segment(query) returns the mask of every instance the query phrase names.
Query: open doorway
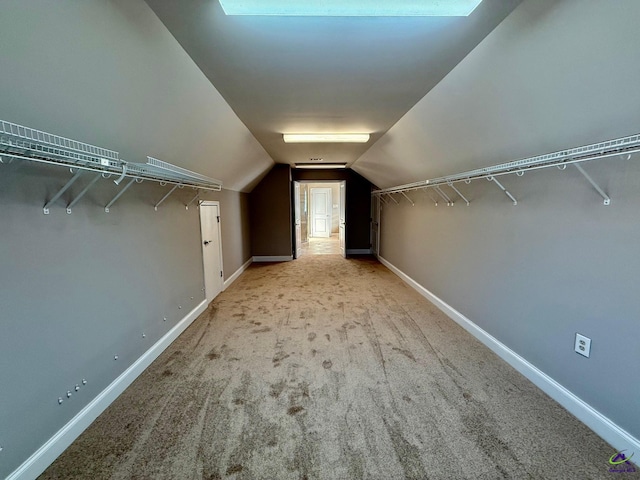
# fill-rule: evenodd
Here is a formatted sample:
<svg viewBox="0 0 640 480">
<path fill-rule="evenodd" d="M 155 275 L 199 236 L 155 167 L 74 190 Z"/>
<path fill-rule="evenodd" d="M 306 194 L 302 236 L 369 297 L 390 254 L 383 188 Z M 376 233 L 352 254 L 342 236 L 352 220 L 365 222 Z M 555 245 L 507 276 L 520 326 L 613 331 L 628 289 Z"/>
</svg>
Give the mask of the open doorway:
<svg viewBox="0 0 640 480">
<path fill-rule="evenodd" d="M 294 190 L 295 221 L 296 245 L 296 258 L 305 255 L 315 255 L 338 254 L 346 257 L 345 219 L 346 203 L 346 181 L 294 181 Z"/>
</svg>

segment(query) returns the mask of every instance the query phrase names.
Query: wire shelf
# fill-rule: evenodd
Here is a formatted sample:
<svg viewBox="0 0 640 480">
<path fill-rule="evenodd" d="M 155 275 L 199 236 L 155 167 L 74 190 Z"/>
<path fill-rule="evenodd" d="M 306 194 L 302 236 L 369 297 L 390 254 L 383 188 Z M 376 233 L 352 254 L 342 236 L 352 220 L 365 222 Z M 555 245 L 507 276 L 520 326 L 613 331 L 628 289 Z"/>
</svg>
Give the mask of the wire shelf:
<svg viewBox="0 0 640 480">
<path fill-rule="evenodd" d="M 100 172 L 120 175 L 119 183 L 125 177 L 146 180 L 217 191 L 221 190 L 223 182 L 148 156 L 147 163 L 131 163 L 120 159 L 118 152 L 9 122 L 0 119 L 0 156 L 21 160 L 31 161 Z"/>
<path fill-rule="evenodd" d="M 629 136 L 551 153 L 513 161 L 451 175 L 386 188 L 372 191 L 372 195 L 381 195 L 397 193 L 413 190 L 451 184 L 463 181 L 467 183 L 473 180 L 511 174 L 521 174 L 527 171 L 584 162 L 620 155 L 640 152 L 640 133 Z"/>
<path fill-rule="evenodd" d="M 80 142 L 9 122 L 0 120 L 0 152 L 15 158 L 33 157 L 32 159 L 38 161 L 51 160 L 51 163 L 61 163 L 67 166 L 84 166 L 106 168 L 119 167 L 121 163 L 118 152 Z"/>
</svg>

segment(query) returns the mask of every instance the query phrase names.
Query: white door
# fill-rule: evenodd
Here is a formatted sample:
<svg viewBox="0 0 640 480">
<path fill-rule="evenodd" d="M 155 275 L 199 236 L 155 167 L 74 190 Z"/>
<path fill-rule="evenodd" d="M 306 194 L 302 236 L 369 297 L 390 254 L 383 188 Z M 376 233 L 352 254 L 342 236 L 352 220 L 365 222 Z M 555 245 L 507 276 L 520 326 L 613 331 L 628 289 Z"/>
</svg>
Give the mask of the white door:
<svg viewBox="0 0 640 480">
<path fill-rule="evenodd" d="M 205 293 L 207 302 L 211 302 L 223 289 L 223 277 L 221 236 L 220 227 L 219 202 L 206 201 L 201 203 L 200 208 L 201 235 L 202 243 L 204 273 Z"/>
<path fill-rule="evenodd" d="M 340 181 L 340 197 L 339 210 L 340 214 L 339 223 L 339 236 L 340 252 L 343 257 L 346 258 L 346 181 Z"/>
<path fill-rule="evenodd" d="M 301 204 L 300 183 L 296 181 L 294 184 L 294 212 L 295 234 L 295 245 L 296 253 L 295 258 L 299 258 L 301 254 L 302 239 L 301 226 Z"/>
<path fill-rule="evenodd" d="M 311 188 L 312 226 L 312 237 L 330 237 L 331 229 L 331 217 L 332 209 L 331 188 Z"/>
</svg>

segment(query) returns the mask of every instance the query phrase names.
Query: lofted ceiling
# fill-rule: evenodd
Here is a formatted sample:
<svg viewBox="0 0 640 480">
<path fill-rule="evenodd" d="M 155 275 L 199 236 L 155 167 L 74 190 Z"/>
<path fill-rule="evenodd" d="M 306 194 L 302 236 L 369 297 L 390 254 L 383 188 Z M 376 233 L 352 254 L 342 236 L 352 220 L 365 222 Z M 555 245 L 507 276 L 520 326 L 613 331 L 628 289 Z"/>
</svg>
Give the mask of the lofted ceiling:
<svg viewBox="0 0 640 480">
<path fill-rule="evenodd" d="M 350 166 L 410 109 L 435 86 L 517 6 L 521 0 L 484 0 L 469 17 L 270 17 L 226 16 L 217 0 L 146 0 L 147 3 L 273 159 L 279 163 L 307 162 L 312 158 L 322 158 L 324 162 L 344 162 Z M 311 133 L 371 132 L 371 138 L 367 144 L 284 144 L 282 133 Z"/>
</svg>

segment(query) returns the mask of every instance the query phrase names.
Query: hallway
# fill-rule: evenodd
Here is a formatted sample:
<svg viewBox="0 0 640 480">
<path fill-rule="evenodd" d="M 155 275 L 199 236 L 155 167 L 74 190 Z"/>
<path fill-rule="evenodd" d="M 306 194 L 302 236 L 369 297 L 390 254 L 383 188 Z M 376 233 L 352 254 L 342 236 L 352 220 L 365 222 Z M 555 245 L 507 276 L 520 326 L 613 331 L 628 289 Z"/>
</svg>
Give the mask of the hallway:
<svg viewBox="0 0 640 480">
<path fill-rule="evenodd" d="M 293 262 L 253 265 L 224 293 L 116 400 L 40 478 L 49 479 L 222 479 L 383 479 L 610 478 L 607 461 L 614 449 L 372 258 L 343 260 L 340 256 L 305 256 Z"/>
<path fill-rule="evenodd" d="M 330 238 L 314 237 L 310 237 L 307 242 L 303 243 L 301 249 L 301 256 L 310 255 L 324 255 L 333 254 L 340 255 L 340 250 L 339 239 L 337 234 L 333 234 Z"/>
</svg>

